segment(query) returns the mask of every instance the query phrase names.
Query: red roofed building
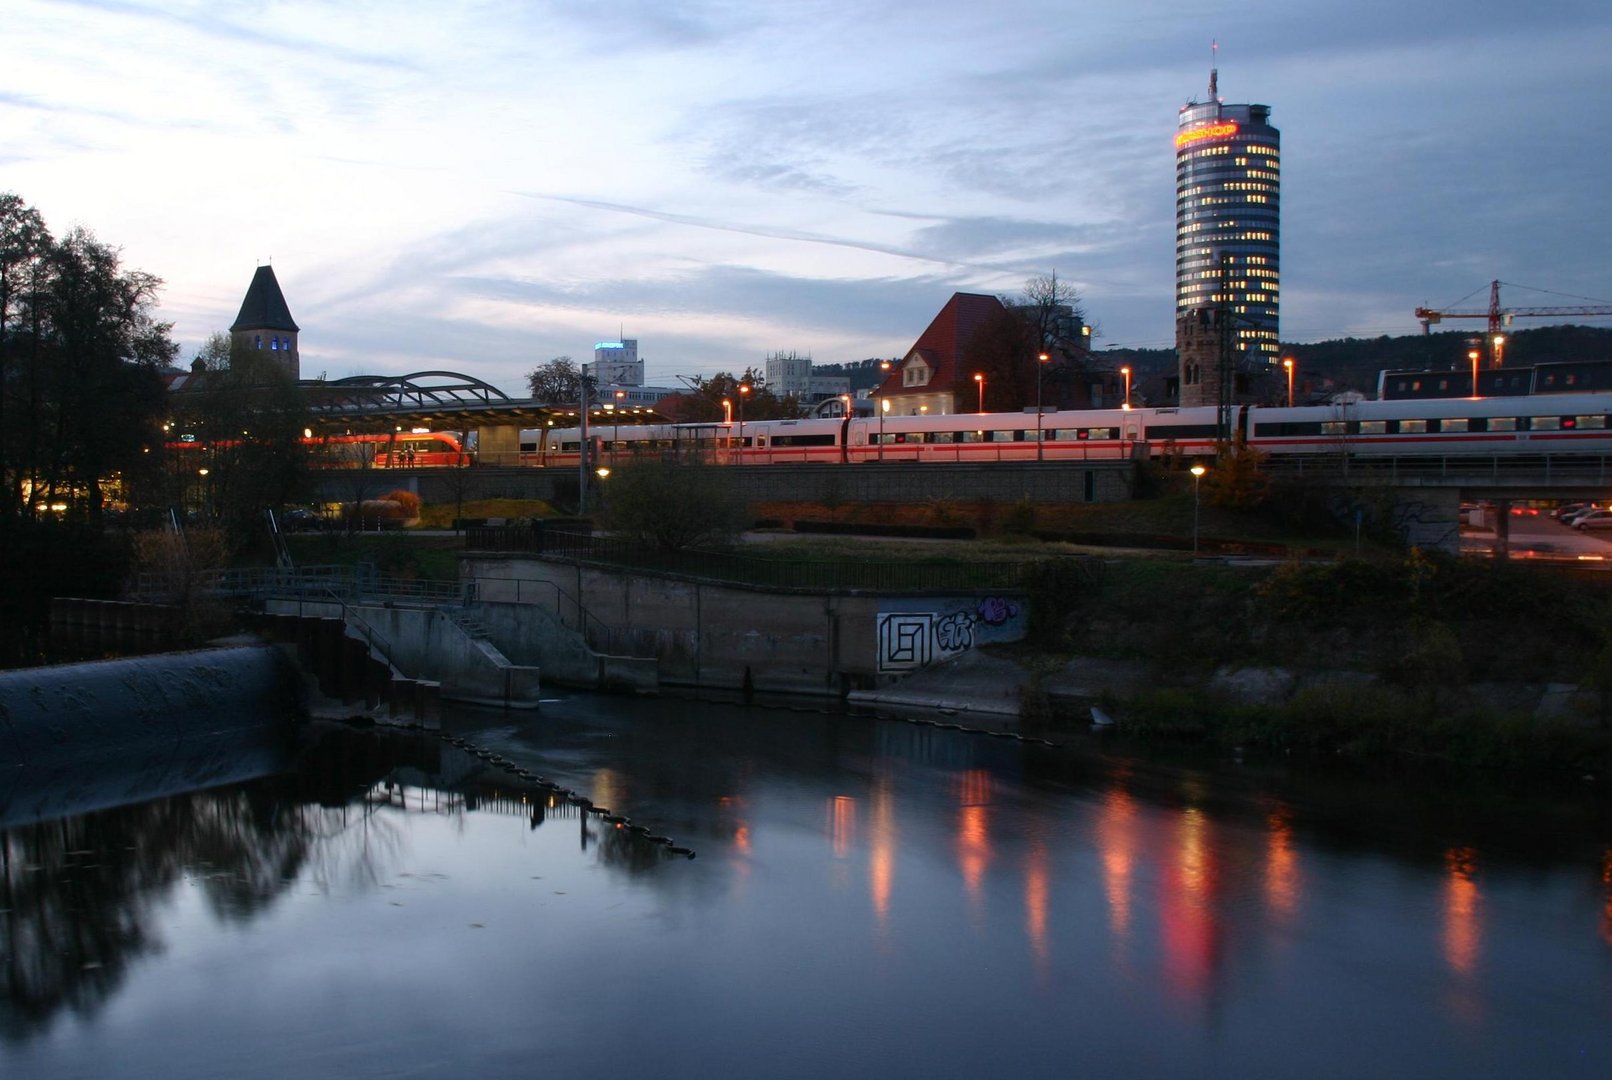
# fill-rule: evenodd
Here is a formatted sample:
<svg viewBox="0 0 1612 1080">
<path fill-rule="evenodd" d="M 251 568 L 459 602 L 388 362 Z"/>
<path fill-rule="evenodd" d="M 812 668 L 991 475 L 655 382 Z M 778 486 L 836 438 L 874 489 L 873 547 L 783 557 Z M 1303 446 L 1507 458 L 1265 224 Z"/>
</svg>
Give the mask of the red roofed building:
<svg viewBox="0 0 1612 1080">
<path fill-rule="evenodd" d="M 977 388 L 966 352 L 978 329 L 1005 309 L 996 296 L 956 292 L 874 392 L 874 399 L 889 401 L 888 415 L 944 415 L 975 411 Z"/>
</svg>

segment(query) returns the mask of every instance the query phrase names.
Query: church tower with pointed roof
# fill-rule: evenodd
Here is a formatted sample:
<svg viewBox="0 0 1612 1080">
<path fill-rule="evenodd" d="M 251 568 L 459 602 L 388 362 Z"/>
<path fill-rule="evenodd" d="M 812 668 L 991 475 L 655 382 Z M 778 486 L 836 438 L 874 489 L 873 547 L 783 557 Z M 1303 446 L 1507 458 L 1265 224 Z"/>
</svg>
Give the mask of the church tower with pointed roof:
<svg viewBox="0 0 1612 1080">
<path fill-rule="evenodd" d="M 292 317 L 271 265 L 262 265 L 257 267 L 235 322 L 230 327 L 232 353 L 237 356 L 248 354 L 267 357 L 282 366 L 294 380 L 300 379 L 300 362 L 297 338 L 299 329 Z"/>
</svg>

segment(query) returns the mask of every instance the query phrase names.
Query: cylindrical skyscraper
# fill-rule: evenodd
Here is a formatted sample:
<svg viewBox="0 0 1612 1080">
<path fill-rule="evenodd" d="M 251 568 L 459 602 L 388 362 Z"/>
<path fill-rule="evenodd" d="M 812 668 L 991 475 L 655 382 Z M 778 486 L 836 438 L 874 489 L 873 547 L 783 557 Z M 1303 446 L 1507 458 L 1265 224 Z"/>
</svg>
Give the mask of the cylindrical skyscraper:
<svg viewBox="0 0 1612 1080">
<path fill-rule="evenodd" d="M 1195 324 L 1216 326 L 1217 355 L 1192 357 L 1191 375 L 1219 369 L 1225 381 L 1241 383 L 1278 363 L 1280 148 L 1279 131 L 1268 123 L 1270 108 L 1265 105 L 1228 105 L 1218 99 L 1216 74 L 1211 72 L 1208 103 L 1189 103 L 1180 110 L 1177 135 L 1177 324 L 1196 311 Z M 1189 378 L 1189 359 L 1183 354 L 1182 404 L 1215 402 L 1218 389 L 1208 377 Z"/>
</svg>

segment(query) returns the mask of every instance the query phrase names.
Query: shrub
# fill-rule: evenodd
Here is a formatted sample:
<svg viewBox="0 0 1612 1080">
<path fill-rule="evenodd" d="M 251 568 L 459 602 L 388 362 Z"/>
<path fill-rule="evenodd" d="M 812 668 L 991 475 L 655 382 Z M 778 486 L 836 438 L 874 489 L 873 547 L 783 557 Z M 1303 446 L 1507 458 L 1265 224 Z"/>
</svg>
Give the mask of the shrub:
<svg viewBox="0 0 1612 1080">
<path fill-rule="evenodd" d="M 382 496 L 382 500 L 397 504 L 399 511 L 398 516 L 411 519 L 419 517 L 422 503 L 420 497 L 414 492 L 403 489 L 397 489 Z"/>
<path fill-rule="evenodd" d="M 604 523 L 611 531 L 644 544 L 667 550 L 732 543 L 749 522 L 747 507 L 733 488 L 732 478 L 722 470 L 700 464 L 641 460 L 620 467 L 604 486 Z"/>
</svg>

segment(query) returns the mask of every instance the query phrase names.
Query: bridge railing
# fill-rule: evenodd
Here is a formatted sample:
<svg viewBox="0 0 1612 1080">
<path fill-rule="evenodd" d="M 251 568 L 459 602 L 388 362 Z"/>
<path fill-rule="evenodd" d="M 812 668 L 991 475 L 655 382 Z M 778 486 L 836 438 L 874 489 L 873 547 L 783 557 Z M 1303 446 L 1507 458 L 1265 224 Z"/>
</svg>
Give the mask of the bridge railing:
<svg viewBox="0 0 1612 1080">
<path fill-rule="evenodd" d="M 1394 483 L 1435 481 L 1441 484 L 1512 484 L 1599 485 L 1612 484 L 1612 455 L 1589 454 L 1413 455 L 1386 457 L 1357 456 L 1347 457 L 1337 452 L 1300 455 L 1272 455 L 1261 466 L 1273 474 L 1323 479 L 1335 482 L 1353 481 Z"/>
<path fill-rule="evenodd" d="M 909 592 L 1023 588 L 1030 562 L 1009 560 L 925 561 L 921 559 L 874 561 L 848 560 L 814 561 L 696 550 L 662 551 L 625 539 L 580 533 L 511 526 L 467 529 L 467 548 L 492 552 L 527 552 L 545 557 L 759 588 L 822 592 L 865 591 Z"/>
</svg>

